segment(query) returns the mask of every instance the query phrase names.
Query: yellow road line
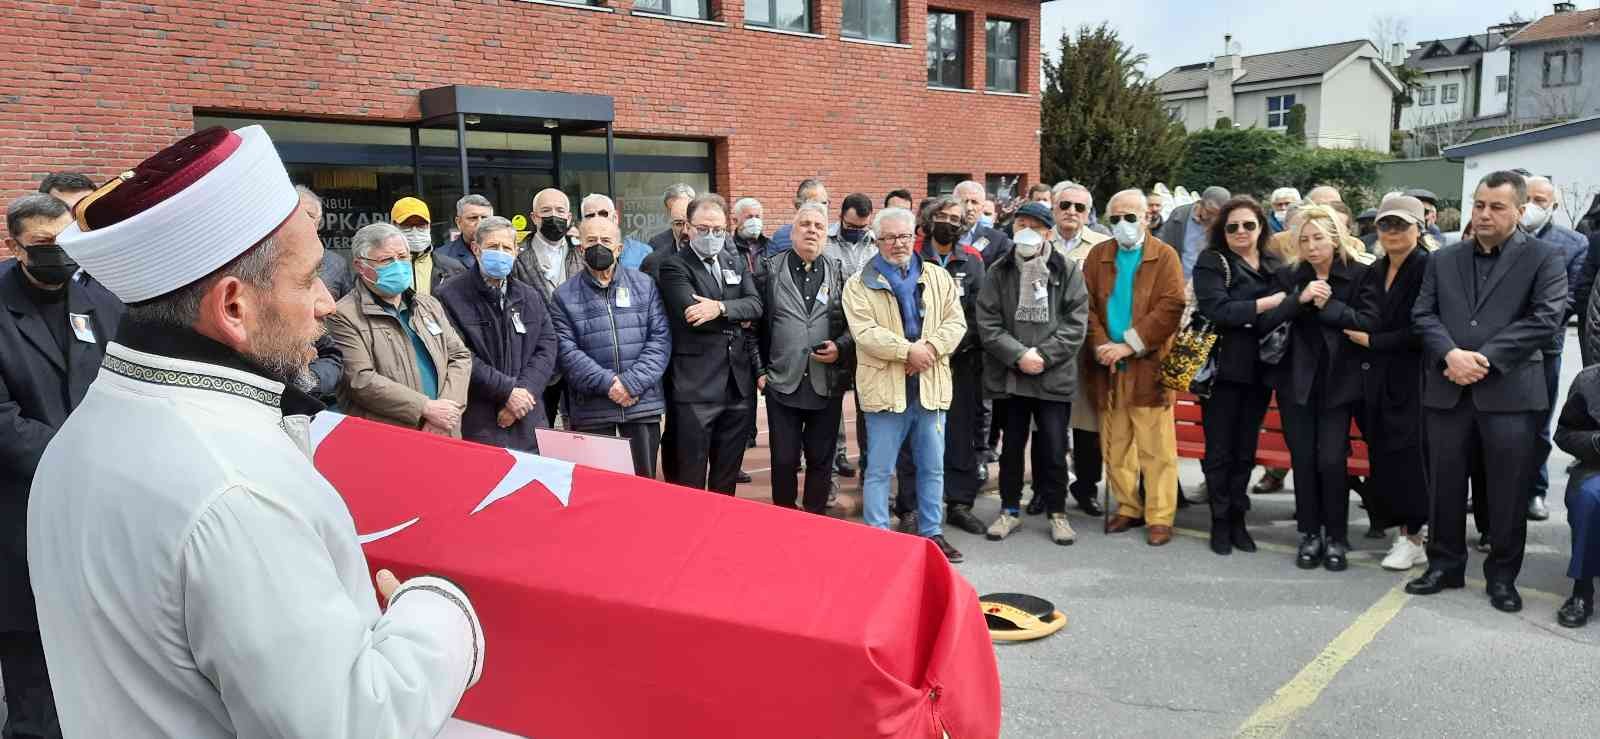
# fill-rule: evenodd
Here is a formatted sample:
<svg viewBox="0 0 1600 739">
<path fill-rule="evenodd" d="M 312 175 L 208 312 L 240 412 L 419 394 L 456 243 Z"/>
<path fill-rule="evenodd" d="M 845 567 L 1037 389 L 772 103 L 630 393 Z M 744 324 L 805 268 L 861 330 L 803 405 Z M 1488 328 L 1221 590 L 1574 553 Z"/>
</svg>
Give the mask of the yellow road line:
<svg viewBox="0 0 1600 739">
<path fill-rule="evenodd" d="M 1390 590 L 1340 634 L 1290 681 L 1275 692 L 1274 696 L 1254 712 L 1240 727 L 1235 736 L 1257 738 L 1285 736 L 1294 720 L 1307 708 L 1313 704 L 1342 668 L 1361 652 L 1407 603 L 1411 596 L 1405 593 L 1402 582 Z"/>
</svg>

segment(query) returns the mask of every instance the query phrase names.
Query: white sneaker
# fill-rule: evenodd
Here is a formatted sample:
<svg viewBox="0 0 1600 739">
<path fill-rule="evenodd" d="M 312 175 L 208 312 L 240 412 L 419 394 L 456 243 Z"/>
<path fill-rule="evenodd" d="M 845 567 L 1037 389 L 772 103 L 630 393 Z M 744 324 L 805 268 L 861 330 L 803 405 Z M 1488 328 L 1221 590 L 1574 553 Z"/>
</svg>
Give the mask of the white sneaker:
<svg viewBox="0 0 1600 739">
<path fill-rule="evenodd" d="M 1382 561 L 1381 566 L 1385 569 L 1396 571 L 1406 571 L 1417 565 L 1428 563 L 1425 546 L 1413 543 L 1404 533 L 1396 536 L 1395 542 L 1386 557 Z"/>
<path fill-rule="evenodd" d="M 1051 537 L 1053 542 L 1059 545 L 1072 545 L 1075 540 L 1075 533 L 1070 524 L 1065 513 L 1055 513 L 1050 515 Z"/>
<path fill-rule="evenodd" d="M 987 528 L 986 538 L 991 541 L 999 541 L 1009 536 L 1023 525 L 1022 517 L 1001 511 L 1000 516 Z"/>
</svg>

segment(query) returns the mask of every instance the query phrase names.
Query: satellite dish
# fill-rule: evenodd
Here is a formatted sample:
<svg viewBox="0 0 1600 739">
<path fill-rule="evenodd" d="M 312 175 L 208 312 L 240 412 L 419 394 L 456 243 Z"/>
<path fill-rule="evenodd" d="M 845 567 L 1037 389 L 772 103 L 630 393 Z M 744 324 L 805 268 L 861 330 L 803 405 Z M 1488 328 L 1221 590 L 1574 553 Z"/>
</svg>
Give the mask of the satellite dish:
<svg viewBox="0 0 1600 739">
<path fill-rule="evenodd" d="M 1237 41 L 1230 41 L 1227 45 L 1227 53 L 1231 55 L 1236 55 L 1242 53 L 1242 45 Z"/>
</svg>

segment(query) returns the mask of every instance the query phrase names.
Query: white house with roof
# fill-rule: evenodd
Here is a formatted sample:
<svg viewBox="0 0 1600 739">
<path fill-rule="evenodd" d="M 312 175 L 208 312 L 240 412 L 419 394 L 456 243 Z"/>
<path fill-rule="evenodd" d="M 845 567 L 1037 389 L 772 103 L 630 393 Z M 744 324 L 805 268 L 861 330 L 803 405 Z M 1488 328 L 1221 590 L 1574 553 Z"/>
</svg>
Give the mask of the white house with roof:
<svg viewBox="0 0 1600 739">
<path fill-rule="evenodd" d="M 1220 118 L 1230 118 L 1236 126 L 1287 131 L 1289 112 L 1295 104 L 1305 105 L 1307 145 L 1326 148 L 1363 148 L 1388 152 L 1392 127 L 1393 96 L 1403 88 L 1371 41 L 1362 40 L 1255 55 L 1224 54 L 1209 62 L 1179 66 L 1158 77 L 1154 82 L 1170 115 L 1192 131 L 1212 128 Z"/>
<path fill-rule="evenodd" d="M 1554 183 L 1562 206 L 1555 215 L 1557 222 L 1569 226 L 1581 216 L 1600 191 L 1600 168 L 1595 165 L 1595 152 L 1600 151 L 1600 114 L 1557 124 L 1463 144 L 1445 149 L 1443 154 L 1450 160 L 1463 162 L 1462 203 L 1470 203 L 1478 181 L 1491 172 L 1501 170 L 1524 169 L 1534 174 L 1547 177 Z"/>
<path fill-rule="evenodd" d="M 1501 48 L 1509 33 L 1497 27 L 1480 34 L 1421 42 L 1411 50 L 1404 61 L 1404 66 L 1422 73 L 1411 94 L 1411 102 L 1401 109 L 1399 129 L 1407 131 L 1439 124 L 1504 114 L 1508 106 L 1510 86 L 1509 73 L 1509 49 Z"/>
</svg>

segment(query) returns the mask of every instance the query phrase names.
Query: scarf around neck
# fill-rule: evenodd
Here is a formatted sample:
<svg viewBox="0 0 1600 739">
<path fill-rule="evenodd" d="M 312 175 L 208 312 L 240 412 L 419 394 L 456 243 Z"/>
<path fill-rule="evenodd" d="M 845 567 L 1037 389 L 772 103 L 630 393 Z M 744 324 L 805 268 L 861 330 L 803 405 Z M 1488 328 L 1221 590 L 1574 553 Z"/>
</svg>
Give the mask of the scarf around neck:
<svg viewBox="0 0 1600 739">
<path fill-rule="evenodd" d="M 1046 323 L 1049 319 L 1048 291 L 1047 287 L 1049 276 L 1048 266 L 1050 251 L 1047 244 L 1032 258 L 1024 258 L 1017 253 L 1017 262 L 1019 266 L 1019 288 L 1017 306 L 1014 317 L 1017 322 Z"/>
</svg>

